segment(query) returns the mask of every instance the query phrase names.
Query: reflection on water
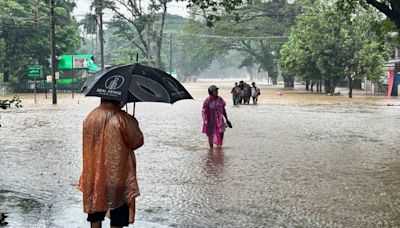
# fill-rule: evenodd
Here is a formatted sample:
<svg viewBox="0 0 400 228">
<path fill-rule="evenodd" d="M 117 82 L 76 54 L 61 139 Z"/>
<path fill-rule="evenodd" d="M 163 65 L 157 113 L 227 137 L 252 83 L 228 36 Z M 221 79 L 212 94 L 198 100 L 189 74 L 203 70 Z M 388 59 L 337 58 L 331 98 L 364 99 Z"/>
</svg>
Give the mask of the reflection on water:
<svg viewBox="0 0 400 228">
<path fill-rule="evenodd" d="M 201 127 L 200 108 L 207 88 L 207 84 L 192 84 L 187 87 L 200 100 L 179 102 L 173 105 L 164 104 L 142 103 L 136 105 L 136 116 L 145 135 L 145 146 L 137 151 L 138 177 L 141 193 L 137 203 L 137 223 L 134 227 L 358 227 L 399 227 L 400 190 L 400 152 L 398 141 L 400 106 L 386 106 L 387 100 L 373 98 L 368 100 L 356 99 L 350 102 L 344 97 L 329 97 L 286 92 L 280 97 L 274 97 L 274 89 L 263 91 L 260 103 L 256 106 L 227 107 L 234 129 L 227 129 L 224 149 L 209 151 L 206 137 L 200 133 Z M 50 101 L 40 100 L 37 106 L 33 106 L 33 100 L 23 96 L 24 108 L 0 111 L 1 120 L 0 135 L 0 209 L 9 212 L 10 227 L 89 227 L 82 212 L 81 195 L 75 188 L 81 169 L 81 124 L 88 112 L 98 104 L 98 98 L 83 98 L 79 104 L 68 96 L 61 95 L 57 106 L 49 105 Z M 221 84 L 221 94 L 230 102 L 229 84 Z"/>
<path fill-rule="evenodd" d="M 223 149 L 209 149 L 207 155 L 204 159 L 204 168 L 205 172 L 209 175 L 210 178 L 214 178 L 219 176 L 223 173 L 224 163 L 224 154 Z"/>
</svg>

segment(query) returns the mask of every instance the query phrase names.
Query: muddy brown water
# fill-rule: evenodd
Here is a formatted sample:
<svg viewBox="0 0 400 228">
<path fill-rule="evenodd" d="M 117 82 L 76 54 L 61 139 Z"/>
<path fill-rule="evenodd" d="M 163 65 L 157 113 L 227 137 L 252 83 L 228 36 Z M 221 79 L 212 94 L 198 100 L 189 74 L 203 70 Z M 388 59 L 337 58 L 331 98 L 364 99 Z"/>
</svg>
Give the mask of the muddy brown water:
<svg viewBox="0 0 400 228">
<path fill-rule="evenodd" d="M 283 91 L 281 98 L 273 95 L 279 88 L 263 87 L 261 102 L 256 106 L 232 107 L 229 92 L 230 84 L 218 82 L 221 86 L 221 93 L 228 103 L 227 110 L 234 127 L 226 132 L 225 147 L 220 151 L 209 151 L 205 137 L 200 133 L 201 125 L 200 110 L 208 83 L 186 84 L 196 100 L 179 102 L 173 105 L 146 103 L 136 104 L 136 116 L 145 135 L 145 146 L 137 150 L 138 176 L 141 194 L 137 202 L 137 224 L 130 227 L 396 227 L 400 226 L 400 149 L 399 145 L 400 107 L 385 104 L 399 104 L 397 99 L 388 100 L 382 97 L 360 97 L 350 101 L 344 97 L 330 97 Z M 0 210 L 9 212 L 9 227 L 89 227 L 82 209 L 80 192 L 74 188 L 81 171 L 81 126 L 86 114 L 98 104 L 97 98 L 71 99 L 69 94 L 60 94 L 58 106 L 53 105 L 38 94 L 39 103 L 35 106 L 31 95 L 21 95 L 24 108 L 0 110 Z"/>
</svg>

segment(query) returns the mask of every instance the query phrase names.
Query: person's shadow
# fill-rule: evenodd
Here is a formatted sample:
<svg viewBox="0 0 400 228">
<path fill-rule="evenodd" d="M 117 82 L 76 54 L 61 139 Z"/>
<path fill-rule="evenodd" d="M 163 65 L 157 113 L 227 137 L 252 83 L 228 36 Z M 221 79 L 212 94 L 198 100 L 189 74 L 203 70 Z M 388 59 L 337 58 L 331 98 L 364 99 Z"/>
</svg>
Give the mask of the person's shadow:
<svg viewBox="0 0 400 228">
<path fill-rule="evenodd" d="M 204 159 L 204 169 L 207 174 L 214 177 L 220 176 L 222 174 L 224 166 L 224 154 L 223 150 L 219 149 L 209 149 L 207 155 Z"/>
</svg>

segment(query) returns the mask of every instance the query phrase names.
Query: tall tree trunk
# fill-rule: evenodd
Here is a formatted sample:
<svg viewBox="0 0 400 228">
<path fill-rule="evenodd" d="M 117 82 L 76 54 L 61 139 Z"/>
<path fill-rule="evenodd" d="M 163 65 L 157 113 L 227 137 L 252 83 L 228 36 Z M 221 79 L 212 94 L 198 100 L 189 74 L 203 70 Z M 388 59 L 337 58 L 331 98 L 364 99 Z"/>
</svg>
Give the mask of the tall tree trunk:
<svg viewBox="0 0 400 228">
<path fill-rule="evenodd" d="M 5 32 L 4 43 L 4 55 L 3 70 L 4 68 L 3 77 L 3 82 L 9 82 L 10 72 L 10 68 L 9 59 L 12 56 L 10 52 L 11 50 L 11 46 L 9 41 L 8 43 L 8 40 L 10 37 L 7 32 Z"/>
<path fill-rule="evenodd" d="M 161 55 L 162 43 L 162 38 L 158 38 L 157 41 L 156 45 L 157 49 L 156 55 L 157 63 L 156 62 L 157 66 L 155 67 L 159 68 L 163 68 L 162 65 Z"/>
<path fill-rule="evenodd" d="M 325 80 L 325 93 L 329 94 L 333 94 L 335 90 L 335 88 L 337 84 L 334 80 Z"/>
<path fill-rule="evenodd" d="M 93 55 L 95 55 L 94 46 L 94 40 L 92 36 L 91 39 L 91 51 Z"/>
<path fill-rule="evenodd" d="M 275 72 L 271 74 L 271 78 L 272 82 L 273 85 L 277 85 L 277 78 L 278 76 Z"/>
<path fill-rule="evenodd" d="M 294 88 L 294 81 L 292 77 L 285 77 L 284 80 L 284 87 L 287 88 Z"/>
<path fill-rule="evenodd" d="M 4 70 L 3 78 L 3 82 L 9 82 L 10 71 L 9 66 L 7 60 L 5 60 L 3 64 Z M 8 56 L 4 57 L 7 58 L 7 57 Z"/>
<path fill-rule="evenodd" d="M 320 90 L 319 92 L 320 84 L 319 86 L 320 82 L 321 81 L 317 80 L 316 85 L 317 89 L 317 93 L 320 93 Z"/>
<path fill-rule="evenodd" d="M 323 80 L 319 80 L 319 90 L 321 94 L 322 92 L 322 86 Z"/>
<path fill-rule="evenodd" d="M 348 93 L 350 99 L 351 97 L 352 99 L 353 82 L 353 81 L 351 76 L 348 76 L 349 88 L 349 95 Z"/>
<path fill-rule="evenodd" d="M 311 81 L 311 90 L 310 88 L 311 92 L 312 94 L 314 92 L 314 88 L 315 82 L 313 81 Z"/>
<path fill-rule="evenodd" d="M 166 1 L 165 4 L 163 6 L 163 11 L 161 21 L 161 26 L 158 37 L 157 38 L 157 67 L 159 68 L 163 68 L 162 63 L 161 52 L 162 52 L 163 34 L 164 27 L 165 23 L 165 19 L 167 11 Z"/>
<path fill-rule="evenodd" d="M 306 91 L 309 91 L 310 81 L 308 79 L 306 82 Z"/>
</svg>

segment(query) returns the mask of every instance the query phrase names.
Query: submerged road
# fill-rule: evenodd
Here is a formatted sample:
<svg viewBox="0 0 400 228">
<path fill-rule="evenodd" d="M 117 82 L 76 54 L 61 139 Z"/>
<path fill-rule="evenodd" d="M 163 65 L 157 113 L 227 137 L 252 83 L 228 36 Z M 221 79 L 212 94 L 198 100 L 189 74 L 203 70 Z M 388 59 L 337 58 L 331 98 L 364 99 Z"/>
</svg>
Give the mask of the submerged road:
<svg viewBox="0 0 400 228">
<path fill-rule="evenodd" d="M 201 106 L 206 94 L 207 83 L 187 84 L 187 88 L 198 100 L 179 102 L 173 105 L 146 103 L 136 104 L 136 116 L 145 135 L 145 146 L 136 151 L 141 196 L 137 200 L 137 223 L 130 227 L 379 227 L 400 226 L 400 149 L 399 145 L 400 107 L 386 105 L 388 101 L 383 98 L 348 99 L 287 92 L 281 97 L 273 97 L 275 89 L 264 88 L 259 105 L 232 107 L 228 84 L 222 84 L 221 93 L 229 104 L 226 109 L 235 128 L 226 131 L 225 147 L 221 150 L 209 151 L 206 139 L 201 133 Z M 81 128 L 83 119 L 100 101 L 95 98 L 71 99 L 67 93 L 59 96 L 59 104 L 55 106 L 49 104 L 50 100 L 39 99 L 39 104 L 34 106 L 32 98 L 22 96 L 23 109 L 12 108 L 0 111 L 0 211 L 9 211 L 9 227 L 89 227 L 82 209 L 80 192 L 75 188 L 81 169 Z"/>
</svg>

